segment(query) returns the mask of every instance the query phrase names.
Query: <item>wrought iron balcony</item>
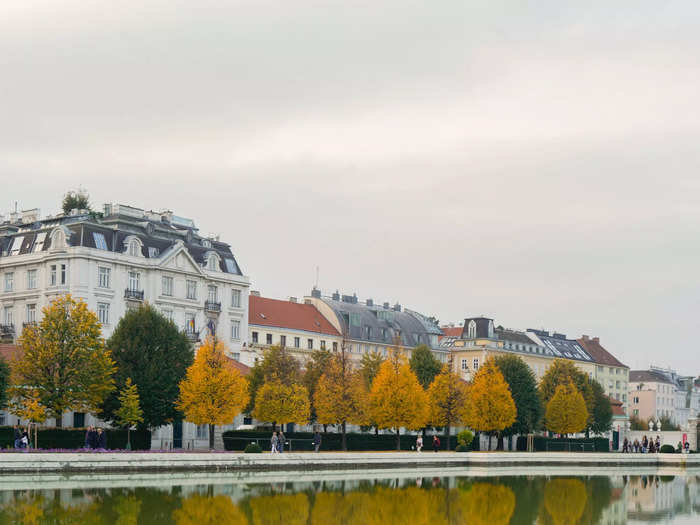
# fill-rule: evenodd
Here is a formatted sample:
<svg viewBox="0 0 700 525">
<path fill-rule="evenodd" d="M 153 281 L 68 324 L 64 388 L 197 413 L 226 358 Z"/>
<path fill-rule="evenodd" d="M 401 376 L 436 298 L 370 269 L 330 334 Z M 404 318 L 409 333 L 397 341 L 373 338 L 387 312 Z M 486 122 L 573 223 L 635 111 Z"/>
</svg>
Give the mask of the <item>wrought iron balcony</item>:
<svg viewBox="0 0 700 525">
<path fill-rule="evenodd" d="M 6 325 L 0 325 L 0 335 L 13 335 L 15 332 L 15 328 L 13 324 L 8 324 Z"/>
<path fill-rule="evenodd" d="M 136 290 L 128 288 L 126 290 L 125 288 L 124 298 L 128 300 L 143 301 L 144 299 L 144 291 L 142 290 Z"/>
<path fill-rule="evenodd" d="M 219 302 L 212 301 L 206 300 L 205 303 L 204 307 L 207 312 L 211 312 L 218 313 L 221 311 L 221 303 Z"/>
<path fill-rule="evenodd" d="M 193 342 L 198 342 L 199 340 L 199 336 L 200 332 L 198 331 L 186 330 L 185 333 L 189 340 Z"/>
<path fill-rule="evenodd" d="M 23 328 L 26 328 L 28 326 L 35 326 L 37 325 L 36 321 L 31 321 L 27 322 L 23 322 Z"/>
</svg>

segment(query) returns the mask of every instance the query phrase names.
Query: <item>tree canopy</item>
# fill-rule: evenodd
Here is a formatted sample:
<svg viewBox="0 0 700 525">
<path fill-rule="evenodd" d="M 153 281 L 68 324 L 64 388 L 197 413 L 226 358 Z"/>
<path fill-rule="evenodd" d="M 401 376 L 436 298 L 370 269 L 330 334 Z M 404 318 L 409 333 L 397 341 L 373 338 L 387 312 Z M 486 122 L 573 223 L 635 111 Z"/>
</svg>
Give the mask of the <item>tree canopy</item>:
<svg viewBox="0 0 700 525">
<path fill-rule="evenodd" d="M 249 376 L 249 401 L 244 410 L 245 413 L 252 414 L 254 410 L 257 399 L 257 391 L 264 383 L 269 382 L 276 381 L 288 386 L 301 382 L 302 378 L 301 367 L 299 362 L 286 348 L 278 346 L 272 346 L 263 352 L 263 357 L 256 362 Z"/>
<path fill-rule="evenodd" d="M 6 407 L 8 402 L 8 390 L 10 386 L 11 382 L 11 368 L 9 364 L 5 359 L 0 357 L 0 410 Z"/>
<path fill-rule="evenodd" d="M 317 386 L 321 377 L 328 367 L 333 355 L 329 350 L 323 349 L 316 349 L 311 354 L 310 359 L 306 362 L 303 376 L 302 383 L 306 388 L 309 394 L 310 403 L 310 421 L 318 421 L 315 397 Z"/>
<path fill-rule="evenodd" d="M 107 397 L 101 408 L 100 417 L 107 421 L 115 421 L 115 413 L 119 406 L 118 392 L 124 389 L 127 378 L 131 378 L 140 395 L 140 405 L 143 411 L 143 422 L 138 425 L 144 428 L 155 428 L 183 417 L 175 405 L 179 395 L 179 384 L 185 376 L 188 368 L 193 362 L 194 354 L 193 347 L 186 335 L 152 306 L 146 303 L 135 309 L 129 310 L 120 320 L 107 344 L 118 367 L 115 376 L 117 390 Z"/>
<path fill-rule="evenodd" d="M 298 383 L 288 385 L 275 378 L 270 381 L 266 381 L 258 390 L 256 396 L 255 407 L 252 414 L 256 419 L 277 424 L 293 423 L 304 424 L 309 421 L 310 413 L 310 405 L 308 393 L 305 387 Z"/>
<path fill-rule="evenodd" d="M 89 196 L 83 192 L 70 191 L 65 194 L 62 203 L 62 209 L 64 214 L 67 215 L 74 209 L 85 210 L 90 210 Z"/>
<path fill-rule="evenodd" d="M 373 350 L 372 352 L 363 354 L 360 363 L 360 370 L 365 382 L 367 388 L 371 388 L 374 380 L 379 371 L 379 369 L 384 361 L 385 360 L 381 353 Z"/>
<path fill-rule="evenodd" d="M 427 396 L 417 378 L 404 358 L 397 349 L 393 349 L 389 358 L 383 362 L 372 385 L 370 396 L 370 419 L 380 428 L 395 428 L 397 435 L 397 450 L 400 450 L 400 428 L 405 427 L 411 429 L 421 428 L 428 420 L 428 414 Z"/>
<path fill-rule="evenodd" d="M 427 390 L 430 385 L 442 369 L 442 364 L 436 358 L 428 346 L 424 345 L 420 345 L 413 349 L 409 362 L 411 368 L 423 388 Z"/>
<path fill-rule="evenodd" d="M 555 393 L 547 404 L 546 408 L 545 419 L 546 428 L 555 433 L 564 435 L 579 432 L 585 429 L 588 418 L 588 414 L 584 398 L 572 382 L 557 386 Z"/>
<path fill-rule="evenodd" d="M 428 400 L 430 409 L 429 423 L 435 426 L 445 427 L 446 445 L 448 451 L 450 448 L 450 425 L 460 425 L 465 422 L 468 402 L 468 385 L 456 374 L 446 367 L 435 378 L 428 390 Z"/>
<path fill-rule="evenodd" d="M 61 426 L 61 415 L 68 410 L 94 412 L 114 388 L 115 365 L 109 351 L 105 349 L 97 316 L 88 309 L 85 301 L 73 299 L 69 294 L 57 298 L 43 309 L 43 316 L 39 325 L 26 325 L 18 342 L 23 354 L 13 364 L 13 386 L 10 391 L 10 396 L 20 402 L 36 392 L 41 405 L 46 408 L 48 416 L 55 418 L 57 426 Z"/>
<path fill-rule="evenodd" d="M 138 390 L 136 385 L 131 382 L 131 378 L 127 378 L 124 388 L 119 396 L 120 405 L 115 414 L 116 418 L 116 423 L 123 427 L 127 428 L 127 449 L 131 449 L 130 438 L 131 427 L 143 421 L 143 412 L 140 407 Z"/>
<path fill-rule="evenodd" d="M 518 356 L 512 355 L 496 356 L 494 361 L 508 385 L 516 407 L 517 414 L 515 422 L 503 431 L 503 435 L 528 434 L 538 429 L 544 413 L 544 409 L 540 395 L 538 391 L 536 378 L 530 367 Z"/>
<path fill-rule="evenodd" d="M 214 426 L 230 424 L 248 402 L 248 386 L 246 380 L 225 354 L 225 346 L 210 336 L 198 349 L 194 362 L 187 370 L 186 376 L 179 385 L 180 394 L 177 406 L 185 415 L 187 420 L 200 425 L 209 424 L 209 447 L 214 448 Z"/>
<path fill-rule="evenodd" d="M 592 379 L 591 384 L 593 391 L 594 404 L 593 413 L 589 427 L 592 432 L 600 434 L 609 431 L 612 426 L 612 408 L 609 397 L 605 393 L 603 387 L 596 381 Z"/>
<path fill-rule="evenodd" d="M 507 383 L 493 359 L 488 359 L 477 372 L 469 389 L 469 401 L 466 424 L 474 430 L 486 432 L 490 434 L 499 433 L 513 424 L 516 420 L 517 410 Z"/>
</svg>

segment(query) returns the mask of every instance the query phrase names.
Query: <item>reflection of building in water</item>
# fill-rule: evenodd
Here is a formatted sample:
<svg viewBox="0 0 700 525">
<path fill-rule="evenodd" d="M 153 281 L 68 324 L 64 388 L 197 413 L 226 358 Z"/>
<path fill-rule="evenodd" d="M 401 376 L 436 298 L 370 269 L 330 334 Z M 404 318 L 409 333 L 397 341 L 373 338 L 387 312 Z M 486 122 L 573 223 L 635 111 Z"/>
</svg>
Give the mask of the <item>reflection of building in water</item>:
<svg viewBox="0 0 700 525">
<path fill-rule="evenodd" d="M 652 475 L 648 476 L 631 476 L 626 490 L 627 508 L 629 519 L 654 521 L 671 518 L 677 515 L 686 515 L 696 513 L 700 510 L 700 488 L 695 477 L 665 476 Z"/>
<path fill-rule="evenodd" d="M 621 476 L 610 477 L 611 494 L 610 495 L 610 505 L 603 510 L 598 525 L 623 525 L 627 523 L 627 505 L 625 497 L 625 479 Z"/>
</svg>

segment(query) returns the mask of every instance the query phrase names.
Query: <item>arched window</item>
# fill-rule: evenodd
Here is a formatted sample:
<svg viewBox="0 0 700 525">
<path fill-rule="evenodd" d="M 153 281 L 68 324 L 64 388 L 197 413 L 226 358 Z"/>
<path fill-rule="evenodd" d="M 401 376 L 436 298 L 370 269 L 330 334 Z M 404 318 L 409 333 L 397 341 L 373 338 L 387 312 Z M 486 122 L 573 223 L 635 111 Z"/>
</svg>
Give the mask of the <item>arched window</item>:
<svg viewBox="0 0 700 525">
<path fill-rule="evenodd" d="M 56 249 L 66 248 L 66 237 L 65 233 L 62 228 L 57 228 L 52 232 L 51 237 L 51 248 Z"/>
<path fill-rule="evenodd" d="M 142 244 L 139 238 L 134 236 L 129 236 L 124 241 L 126 253 L 130 256 L 137 257 L 142 257 Z"/>
<path fill-rule="evenodd" d="M 210 252 L 207 257 L 206 262 L 206 266 L 208 270 L 213 271 L 219 271 L 220 267 L 220 259 L 218 255 L 214 252 Z"/>
<path fill-rule="evenodd" d="M 477 335 L 476 322 L 473 320 L 471 320 L 468 325 L 468 338 L 473 339 L 475 339 Z"/>
</svg>

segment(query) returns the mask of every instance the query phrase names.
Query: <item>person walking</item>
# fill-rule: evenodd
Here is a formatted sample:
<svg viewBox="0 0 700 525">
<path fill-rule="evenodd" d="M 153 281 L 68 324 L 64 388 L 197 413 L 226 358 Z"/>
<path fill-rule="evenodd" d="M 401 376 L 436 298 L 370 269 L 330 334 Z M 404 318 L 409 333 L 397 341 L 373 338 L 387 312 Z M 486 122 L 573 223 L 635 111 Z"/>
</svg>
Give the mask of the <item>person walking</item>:
<svg viewBox="0 0 700 525">
<path fill-rule="evenodd" d="M 629 452 L 628 447 L 629 445 L 627 437 L 625 437 L 623 443 L 622 451 L 623 453 L 627 453 Z"/>
<path fill-rule="evenodd" d="M 285 436 L 282 430 L 283 429 L 281 429 L 278 436 L 278 449 L 279 453 L 283 453 L 284 451 L 285 440 Z"/>
<path fill-rule="evenodd" d="M 279 451 L 278 450 L 278 438 L 277 433 L 278 432 L 274 431 L 273 432 L 271 440 L 271 453 L 276 455 Z"/>
<path fill-rule="evenodd" d="M 22 432 L 22 436 L 20 440 L 20 444 L 21 444 L 20 448 L 24 449 L 28 449 L 29 447 L 29 436 L 27 428 L 25 427 Z"/>
<path fill-rule="evenodd" d="M 641 445 L 642 447 L 642 453 L 646 453 L 647 452 L 648 444 L 648 440 L 646 435 L 644 435 L 642 439 Z"/>
<path fill-rule="evenodd" d="M 437 453 L 440 447 L 440 440 L 437 435 L 434 435 L 433 438 L 433 446 L 434 452 L 436 452 Z"/>
<path fill-rule="evenodd" d="M 14 448 L 20 448 L 22 435 L 21 431 L 19 428 L 17 424 L 15 424 L 14 427 Z"/>
<path fill-rule="evenodd" d="M 96 448 L 97 448 L 101 450 L 106 450 L 107 448 L 106 434 L 103 430 L 102 428 L 98 428 L 96 434 Z"/>
<path fill-rule="evenodd" d="M 416 440 L 416 451 L 420 453 L 422 451 L 423 445 L 423 440 L 422 435 L 419 434 Z"/>
<path fill-rule="evenodd" d="M 321 436 L 320 434 L 317 430 L 314 435 L 312 443 L 314 447 L 315 452 L 318 454 L 321 443 Z"/>
<path fill-rule="evenodd" d="M 91 445 L 92 437 L 91 433 L 92 431 L 92 426 L 88 426 L 86 430 L 84 442 L 84 448 L 87 449 L 92 449 Z"/>
<path fill-rule="evenodd" d="M 661 446 L 661 443 L 660 438 L 657 434 L 655 445 L 656 447 L 656 451 L 658 452 Z"/>
</svg>

